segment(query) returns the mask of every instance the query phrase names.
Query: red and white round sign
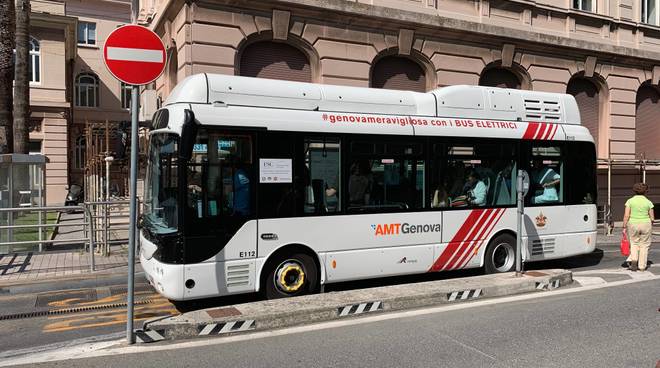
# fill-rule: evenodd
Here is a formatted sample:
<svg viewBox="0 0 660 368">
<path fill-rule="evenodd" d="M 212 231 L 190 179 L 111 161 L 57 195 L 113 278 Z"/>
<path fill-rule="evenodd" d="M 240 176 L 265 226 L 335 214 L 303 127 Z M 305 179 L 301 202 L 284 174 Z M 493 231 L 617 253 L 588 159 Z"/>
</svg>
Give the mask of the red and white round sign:
<svg viewBox="0 0 660 368">
<path fill-rule="evenodd" d="M 136 25 L 126 25 L 116 29 L 108 36 L 103 49 L 103 58 L 107 68 L 115 77 L 126 84 L 135 85 L 143 85 L 152 82 L 161 75 L 166 64 L 166 55 L 165 48 L 159 36 L 147 28 Z"/>
</svg>

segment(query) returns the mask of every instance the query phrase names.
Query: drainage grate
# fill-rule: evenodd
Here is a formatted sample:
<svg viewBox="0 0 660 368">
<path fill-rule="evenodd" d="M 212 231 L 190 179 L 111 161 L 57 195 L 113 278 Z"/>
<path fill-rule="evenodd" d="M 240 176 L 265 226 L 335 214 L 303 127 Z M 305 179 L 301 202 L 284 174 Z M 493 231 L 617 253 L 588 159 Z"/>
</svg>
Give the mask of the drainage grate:
<svg viewBox="0 0 660 368">
<path fill-rule="evenodd" d="M 526 271 L 523 273 L 527 276 L 538 277 L 546 276 L 549 274 L 538 271 Z"/>
<path fill-rule="evenodd" d="M 111 286 L 110 289 L 109 287 L 111 296 L 114 296 L 123 294 L 127 294 L 127 286 Z M 154 291 L 154 289 L 148 284 L 136 284 L 134 287 L 134 292 L 145 292 Z"/>
<path fill-rule="evenodd" d="M 228 307 L 230 308 L 219 308 L 208 310 L 205 312 L 212 318 L 217 319 L 225 317 L 233 316 L 237 316 L 242 314 L 239 310 L 233 307 Z"/>
<path fill-rule="evenodd" d="M 121 308 L 128 306 L 126 302 L 121 303 L 103 304 L 60 309 L 56 309 L 44 311 L 39 311 L 6 315 L 0 315 L 0 321 L 32 318 L 46 316 L 55 315 L 70 314 L 88 311 Z M 145 300 L 139 300 L 134 302 L 134 305 L 141 305 L 153 303 L 153 299 L 147 299 Z"/>
</svg>

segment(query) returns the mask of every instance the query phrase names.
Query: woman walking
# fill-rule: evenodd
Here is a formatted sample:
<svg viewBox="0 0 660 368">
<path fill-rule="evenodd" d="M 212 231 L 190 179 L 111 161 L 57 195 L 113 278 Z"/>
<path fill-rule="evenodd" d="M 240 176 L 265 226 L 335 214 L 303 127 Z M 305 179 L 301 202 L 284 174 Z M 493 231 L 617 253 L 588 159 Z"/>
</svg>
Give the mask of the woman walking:
<svg viewBox="0 0 660 368">
<path fill-rule="evenodd" d="M 631 244 L 630 258 L 630 264 L 629 269 L 632 271 L 645 271 L 647 264 L 647 257 L 651 241 L 652 225 L 654 218 L 653 203 L 644 196 L 648 191 L 648 185 L 645 183 L 637 183 L 632 187 L 635 195 L 626 201 L 625 206 L 625 212 L 623 222 L 623 229 L 626 231 Z"/>
</svg>

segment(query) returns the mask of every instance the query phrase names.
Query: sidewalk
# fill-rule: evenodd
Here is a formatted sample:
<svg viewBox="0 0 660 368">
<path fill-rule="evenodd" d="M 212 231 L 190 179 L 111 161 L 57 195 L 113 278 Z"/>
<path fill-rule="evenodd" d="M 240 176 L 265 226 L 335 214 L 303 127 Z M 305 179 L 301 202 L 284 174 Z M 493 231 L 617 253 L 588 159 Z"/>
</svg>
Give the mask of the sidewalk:
<svg viewBox="0 0 660 368">
<path fill-rule="evenodd" d="M 128 271 L 128 251 L 120 246 L 112 246 L 111 256 L 105 257 L 95 254 L 95 272 L 91 272 L 89 254 L 80 250 L 57 251 L 0 255 L 0 294 L 15 294 L 51 290 L 70 289 L 97 285 L 101 279 L 109 279 L 114 278 L 125 279 Z M 136 267 L 136 273 L 141 273 L 142 269 L 137 262 Z"/>
<path fill-rule="evenodd" d="M 608 236 L 602 233 L 604 232 L 600 228 L 597 234 L 597 240 L 596 246 L 598 247 L 599 244 L 619 244 L 621 240 L 621 227 L 615 228 L 613 234 Z M 654 229 L 654 234 L 652 237 L 652 243 L 656 243 L 660 242 L 660 235 L 655 234 L 656 229 Z"/>
<path fill-rule="evenodd" d="M 53 240 L 62 241 L 67 240 L 84 239 L 86 236 L 82 225 L 72 225 L 85 222 L 85 216 L 83 212 L 76 212 L 72 213 L 62 212 L 60 215 L 58 224 L 63 226 L 58 226 Z M 70 249 L 83 247 L 82 241 L 77 243 L 66 244 L 60 244 L 56 243 L 49 246 L 49 249 L 58 250 Z"/>
</svg>

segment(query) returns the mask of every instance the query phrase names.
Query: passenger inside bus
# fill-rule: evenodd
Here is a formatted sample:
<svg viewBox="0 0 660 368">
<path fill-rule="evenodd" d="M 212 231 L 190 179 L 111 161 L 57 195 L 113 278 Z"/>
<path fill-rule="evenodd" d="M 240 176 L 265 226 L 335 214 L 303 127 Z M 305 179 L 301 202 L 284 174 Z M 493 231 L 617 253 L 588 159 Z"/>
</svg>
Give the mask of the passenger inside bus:
<svg viewBox="0 0 660 368">
<path fill-rule="evenodd" d="M 433 208 L 440 208 L 447 207 L 449 204 L 449 198 L 444 184 L 439 186 L 438 187 L 434 192 L 431 204 L 432 209 Z"/>
<path fill-rule="evenodd" d="M 232 156 L 229 161 L 233 174 L 233 202 L 232 207 L 233 211 L 233 215 L 240 216 L 250 216 L 250 180 L 248 172 L 240 160 L 236 157 Z"/>
<path fill-rule="evenodd" d="M 477 171 L 473 169 L 468 175 L 468 180 L 466 184 L 469 188 L 466 192 L 468 199 L 468 203 L 477 206 L 484 206 L 486 203 L 486 199 L 488 191 L 488 187 L 481 178 Z"/>
<path fill-rule="evenodd" d="M 560 183 L 561 176 L 549 166 L 545 166 L 540 158 L 535 158 L 532 162 L 532 168 L 531 179 L 535 190 L 534 195 L 532 198 L 532 203 L 537 204 L 559 202 L 559 198 L 557 189 Z"/>
<path fill-rule="evenodd" d="M 451 185 L 448 189 L 448 195 L 451 197 L 456 197 L 465 193 L 463 189 L 465 181 L 465 164 L 461 161 L 456 161 L 453 165 L 449 167 L 448 172 L 450 178 L 454 179 L 450 181 Z"/>
<path fill-rule="evenodd" d="M 370 204 L 370 197 L 373 186 L 373 176 L 371 172 L 371 165 L 368 160 L 354 161 L 350 168 L 350 173 L 348 189 L 349 189 L 349 201 L 351 206 L 361 206 Z"/>
<path fill-rule="evenodd" d="M 513 163 L 510 161 L 505 164 L 503 169 L 498 172 L 495 179 L 492 194 L 492 199 L 489 201 L 494 205 L 505 205 L 512 204 L 514 196 L 511 177 L 514 170 Z M 492 193 L 489 190 L 489 195 Z"/>
</svg>

